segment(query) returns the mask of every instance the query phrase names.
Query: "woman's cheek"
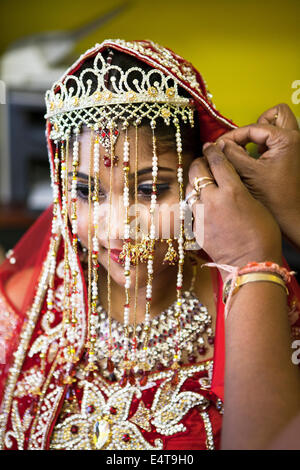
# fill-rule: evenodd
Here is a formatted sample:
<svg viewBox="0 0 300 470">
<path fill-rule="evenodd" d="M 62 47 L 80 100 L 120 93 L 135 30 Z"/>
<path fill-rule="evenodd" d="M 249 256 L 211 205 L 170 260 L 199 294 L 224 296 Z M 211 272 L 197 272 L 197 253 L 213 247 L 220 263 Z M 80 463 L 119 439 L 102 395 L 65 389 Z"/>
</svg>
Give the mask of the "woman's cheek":
<svg viewBox="0 0 300 470">
<path fill-rule="evenodd" d="M 78 232 L 78 236 L 84 246 L 87 247 L 88 245 L 88 228 L 89 230 L 88 223 L 88 218 L 89 220 L 88 214 L 88 210 L 84 208 L 83 208 L 81 203 L 79 203 L 77 209 Z"/>
</svg>

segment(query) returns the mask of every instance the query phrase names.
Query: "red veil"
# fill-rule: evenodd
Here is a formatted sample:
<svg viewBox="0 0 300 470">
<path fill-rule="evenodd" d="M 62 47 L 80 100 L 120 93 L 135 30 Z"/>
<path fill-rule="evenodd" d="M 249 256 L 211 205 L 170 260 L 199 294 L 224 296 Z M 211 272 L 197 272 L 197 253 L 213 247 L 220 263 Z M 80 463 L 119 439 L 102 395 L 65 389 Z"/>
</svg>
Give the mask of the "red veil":
<svg viewBox="0 0 300 470">
<path fill-rule="evenodd" d="M 0 401 L 3 397 L 4 429 L 9 421 L 9 416 L 12 400 L 12 395 L 24 363 L 29 345 L 38 337 L 41 314 L 43 310 L 44 298 L 37 298 L 37 289 L 43 279 L 43 267 L 48 254 L 51 237 L 52 213 L 51 206 L 42 215 L 16 246 L 8 259 L 1 265 L 0 273 Z M 174 77 L 182 88 L 187 90 L 194 100 L 198 113 L 200 124 L 200 138 L 202 142 L 213 141 L 226 132 L 236 127 L 230 120 L 222 116 L 215 108 L 210 99 L 204 80 L 198 71 L 189 63 L 171 51 L 149 41 L 137 41 L 129 42 L 108 40 L 85 52 L 66 74 L 73 74 L 85 60 L 108 48 L 112 48 L 128 54 Z M 223 398 L 224 355 L 224 322 L 222 296 L 222 279 L 218 272 L 214 270 L 217 317 L 212 390 L 218 397 Z M 46 132 L 50 163 L 52 170 L 54 163 L 54 151 L 53 144 L 49 137 L 52 125 L 48 122 Z M 289 286 L 290 292 L 290 300 L 298 301 L 300 297 L 300 288 L 294 278 Z M 81 273 L 83 290 L 82 294 L 85 304 L 87 296 L 82 270 L 78 259 L 79 269 Z M 83 324 L 81 345 L 76 353 L 82 354 L 85 330 Z M 57 257 L 62 258 L 63 244 L 62 242 Z M 29 315 L 34 304 L 36 316 Z M 32 331 L 27 338 L 25 331 Z M 47 364 L 50 370 L 51 364 Z"/>
</svg>

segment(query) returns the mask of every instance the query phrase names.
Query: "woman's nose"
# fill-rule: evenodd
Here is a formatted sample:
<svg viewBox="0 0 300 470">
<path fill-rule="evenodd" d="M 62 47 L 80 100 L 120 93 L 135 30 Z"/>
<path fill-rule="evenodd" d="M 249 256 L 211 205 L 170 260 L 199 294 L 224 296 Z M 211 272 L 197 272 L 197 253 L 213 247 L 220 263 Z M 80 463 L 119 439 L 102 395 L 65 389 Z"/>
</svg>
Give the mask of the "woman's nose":
<svg viewBox="0 0 300 470">
<path fill-rule="evenodd" d="M 113 196 L 112 200 L 110 205 L 109 202 L 101 204 L 99 207 L 98 230 L 98 238 L 105 246 L 108 239 L 113 240 L 122 240 L 124 233 L 124 225 L 125 211 L 122 199 L 122 196 Z"/>
</svg>

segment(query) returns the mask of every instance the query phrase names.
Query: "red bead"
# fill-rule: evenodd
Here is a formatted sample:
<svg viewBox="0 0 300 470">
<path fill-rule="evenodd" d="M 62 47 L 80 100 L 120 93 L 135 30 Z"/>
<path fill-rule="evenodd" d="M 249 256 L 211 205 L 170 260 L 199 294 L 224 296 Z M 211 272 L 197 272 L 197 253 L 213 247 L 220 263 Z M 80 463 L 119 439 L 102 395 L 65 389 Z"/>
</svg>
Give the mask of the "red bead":
<svg viewBox="0 0 300 470">
<path fill-rule="evenodd" d="M 114 407 L 110 407 L 110 412 L 113 416 L 114 415 L 117 413 L 117 409 Z"/>
<path fill-rule="evenodd" d="M 200 347 L 202 346 L 198 347 L 198 351 L 200 355 L 204 355 L 206 351 L 206 348 L 204 346 Z"/>
<path fill-rule="evenodd" d="M 128 434 L 124 434 L 122 437 L 122 440 L 125 442 L 129 442 L 130 440 L 130 436 Z"/>
<path fill-rule="evenodd" d="M 214 344 L 214 338 L 215 337 L 211 336 L 209 337 L 208 338 L 208 342 L 210 345 Z"/>
<path fill-rule="evenodd" d="M 171 384 L 173 385 L 177 385 L 179 381 L 178 371 L 177 369 L 174 373 L 173 378 L 172 376 Z"/>
<path fill-rule="evenodd" d="M 90 371 L 85 378 L 88 382 L 92 382 L 94 379 L 94 375 L 93 371 Z"/>
<path fill-rule="evenodd" d="M 114 365 L 111 359 L 112 358 L 108 358 L 107 363 L 107 368 L 110 373 L 112 373 L 114 370 Z"/>
<path fill-rule="evenodd" d="M 148 380 L 148 375 L 146 371 L 143 371 L 143 374 L 140 380 L 140 384 L 141 386 L 145 386 L 147 384 Z"/>
<path fill-rule="evenodd" d="M 191 355 L 188 355 L 188 359 L 190 363 L 195 362 L 196 358 L 193 354 L 189 354 Z"/>
<path fill-rule="evenodd" d="M 111 160 L 109 158 L 105 157 L 104 158 L 104 164 L 106 167 L 110 167 L 111 165 Z"/>
<path fill-rule="evenodd" d="M 127 377 L 126 371 L 125 371 L 123 376 L 119 383 L 122 388 L 126 386 L 128 378 Z"/>
<path fill-rule="evenodd" d="M 36 398 L 34 398 L 34 399 L 30 406 L 29 411 L 30 415 L 34 416 L 37 413 L 38 409 L 38 401 L 37 403 L 38 399 Z"/>
<path fill-rule="evenodd" d="M 130 369 L 129 374 L 129 381 L 131 385 L 135 385 L 136 381 L 133 369 Z"/>
<path fill-rule="evenodd" d="M 65 372 L 61 371 L 58 378 L 58 385 L 62 386 L 65 385 L 64 380 L 64 373 Z"/>
<path fill-rule="evenodd" d="M 72 425 L 71 428 L 71 433 L 73 434 L 77 434 L 78 432 L 78 426 L 74 425 Z"/>
</svg>

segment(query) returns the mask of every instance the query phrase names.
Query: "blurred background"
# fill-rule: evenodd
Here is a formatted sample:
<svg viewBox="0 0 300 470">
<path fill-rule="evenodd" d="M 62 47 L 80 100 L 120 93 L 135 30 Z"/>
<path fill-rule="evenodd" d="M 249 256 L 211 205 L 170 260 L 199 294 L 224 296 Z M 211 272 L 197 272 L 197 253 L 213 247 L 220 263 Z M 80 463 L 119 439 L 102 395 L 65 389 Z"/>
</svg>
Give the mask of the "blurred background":
<svg viewBox="0 0 300 470">
<path fill-rule="evenodd" d="M 262 2 L 255 1 L 215 0 L 211 2 L 199 0 L 135 0 L 131 1 L 109 0 L 54 0 L 47 2 L 36 0 L 0 0 L 0 261 L 4 253 L 13 246 L 51 200 L 44 120 L 44 92 L 85 49 L 108 38 L 137 39 L 150 39 L 172 49 L 193 63 L 203 75 L 213 96 L 213 100 L 219 111 L 240 126 L 254 122 L 263 111 L 281 102 L 289 104 L 300 122 L 300 80 L 300 39 L 299 28 L 300 0 L 266 0 Z M 300 256 L 285 241 L 284 252 L 291 267 L 300 272 Z"/>
</svg>

